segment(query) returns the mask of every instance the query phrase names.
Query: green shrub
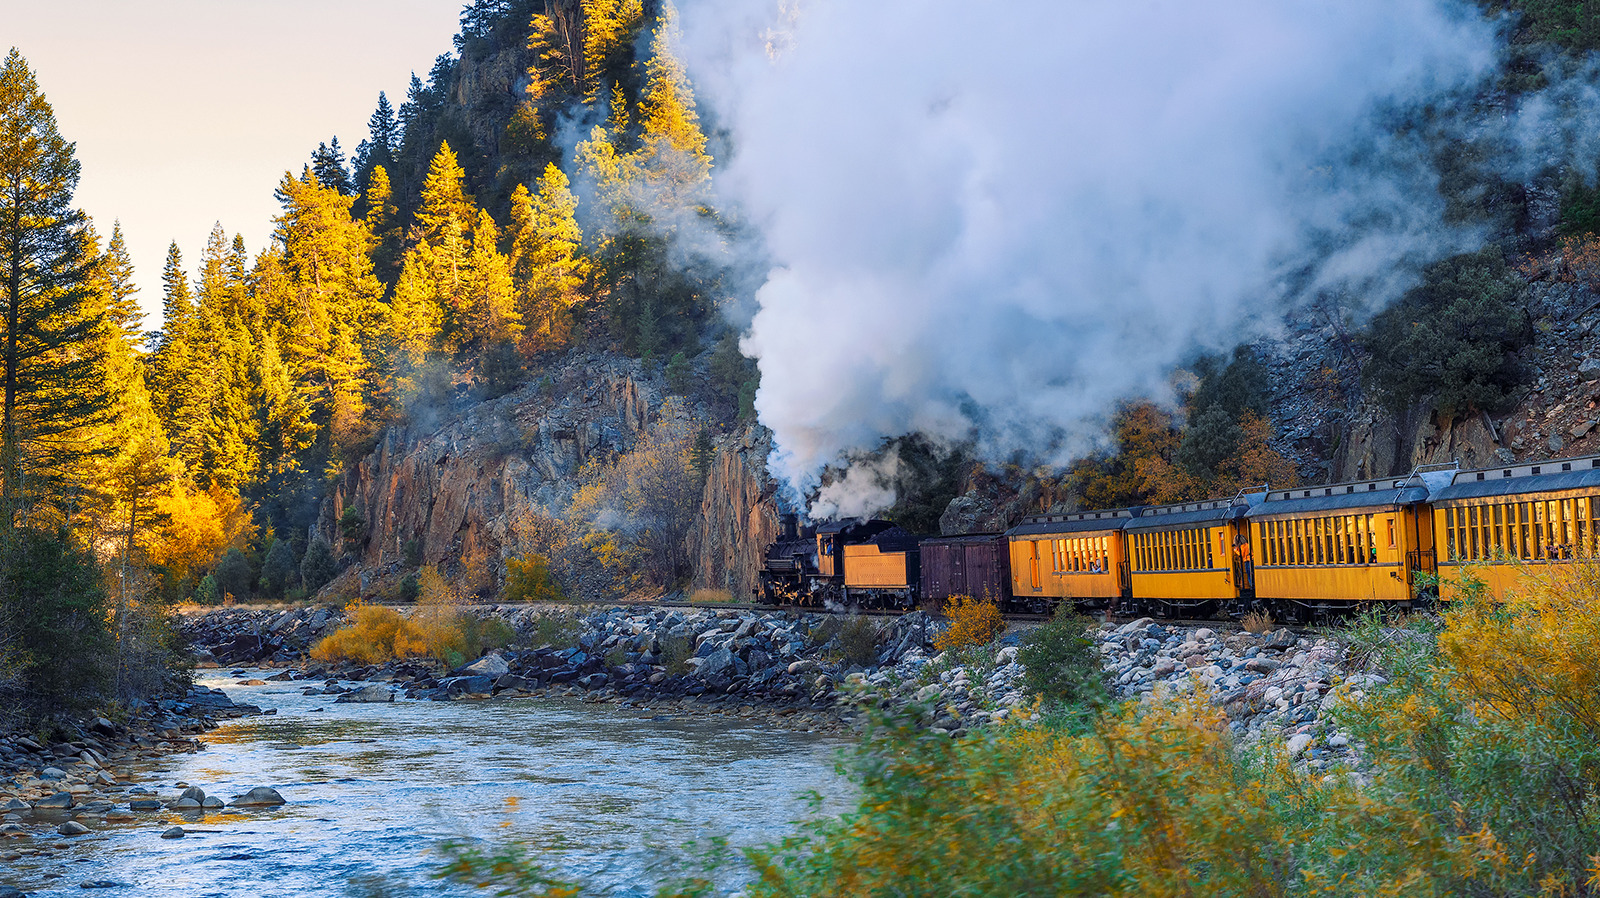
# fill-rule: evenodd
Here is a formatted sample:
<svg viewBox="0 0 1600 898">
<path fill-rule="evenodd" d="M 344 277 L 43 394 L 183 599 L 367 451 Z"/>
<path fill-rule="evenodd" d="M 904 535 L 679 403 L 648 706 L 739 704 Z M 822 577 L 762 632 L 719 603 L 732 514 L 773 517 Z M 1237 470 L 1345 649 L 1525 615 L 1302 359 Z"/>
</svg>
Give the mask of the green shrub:
<svg viewBox="0 0 1600 898">
<path fill-rule="evenodd" d="M 351 505 L 346 507 L 339 520 L 340 533 L 346 541 L 357 542 L 363 539 L 366 533 L 366 520 L 356 506 Z"/>
<path fill-rule="evenodd" d="M 872 665 L 876 660 L 877 655 L 878 627 L 870 617 L 852 615 L 844 619 L 835 638 L 839 657 L 848 664 L 864 667 Z"/>
<path fill-rule="evenodd" d="M 298 578 L 297 566 L 293 549 L 288 541 L 276 538 L 269 547 L 263 562 L 260 584 L 263 594 L 273 598 L 283 597 L 287 589 L 294 585 Z"/>
<path fill-rule="evenodd" d="M 253 579 L 249 562 L 238 548 L 230 548 L 216 566 L 212 573 L 217 587 L 224 599 L 230 597 L 239 601 L 247 600 L 251 595 L 250 585 Z"/>
<path fill-rule="evenodd" d="M 1093 621 L 1074 612 L 1064 604 L 1050 620 L 1022 637 L 1017 659 L 1024 665 L 1023 683 L 1028 691 L 1042 700 L 1048 707 L 1088 707 L 1103 704 L 1107 697 L 1099 652 L 1087 635 L 1095 626 Z"/>
<path fill-rule="evenodd" d="M 222 593 L 214 576 L 207 574 L 197 584 L 193 597 L 195 602 L 202 605 L 218 605 L 222 603 Z"/>
<path fill-rule="evenodd" d="M 397 593 L 397 600 L 404 603 L 413 603 L 417 601 L 420 595 L 420 586 L 417 576 L 413 574 L 409 574 L 402 578 L 398 586 Z"/>
<path fill-rule="evenodd" d="M 1490 411 L 1502 406 L 1527 375 L 1515 354 L 1533 340 L 1532 322 L 1522 301 L 1523 284 L 1509 269 L 1499 248 L 1492 246 L 1480 252 L 1447 258 L 1427 268 L 1423 283 L 1409 291 L 1392 306 L 1375 316 L 1361 341 L 1371 357 L 1363 373 L 1369 385 L 1399 411 L 1428 396 L 1443 415 L 1453 417 L 1473 411 Z"/>
<path fill-rule="evenodd" d="M 577 640 L 583 629 L 581 622 L 572 614 L 565 612 L 546 612 L 535 616 L 532 620 L 531 644 L 536 647 L 545 645 L 560 646 L 576 645 Z"/>
<path fill-rule="evenodd" d="M 9 678 L 14 686 L 0 694 L 0 709 L 25 716 L 42 717 L 86 710 L 107 696 L 113 674 L 114 640 L 107 627 L 109 608 L 98 565 L 90 553 L 75 546 L 64 532 L 56 535 L 22 527 L 9 531 L 9 544 L 0 549 L 0 632 L 9 634 L 9 650 L 0 654 L 10 656 L 11 677 L 0 671 L 0 684 Z"/>
<path fill-rule="evenodd" d="M 314 593 L 332 580 L 337 573 L 337 566 L 332 554 L 331 548 L 325 540 L 318 538 L 311 541 L 301 562 L 300 573 L 303 584 L 309 592 Z"/>
<path fill-rule="evenodd" d="M 694 655 L 694 644 L 688 637 L 680 636 L 669 636 L 660 640 L 660 661 L 670 675 L 680 675 L 687 672 L 687 660 Z"/>
</svg>

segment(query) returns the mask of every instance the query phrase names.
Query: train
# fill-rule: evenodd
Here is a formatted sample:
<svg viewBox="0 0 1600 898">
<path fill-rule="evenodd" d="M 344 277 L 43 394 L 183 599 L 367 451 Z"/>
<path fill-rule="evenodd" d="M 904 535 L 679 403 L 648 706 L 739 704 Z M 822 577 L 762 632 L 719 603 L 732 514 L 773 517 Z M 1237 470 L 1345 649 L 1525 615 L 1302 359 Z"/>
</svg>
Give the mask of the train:
<svg viewBox="0 0 1600 898">
<path fill-rule="evenodd" d="M 1223 500 L 1032 515 L 1004 532 L 921 538 L 886 520 L 860 520 L 801 527 L 794 516 L 785 517 L 779 537 L 765 553 L 755 593 L 765 603 L 806 607 L 941 608 L 955 595 L 993 600 L 1009 612 L 1051 613 L 1065 604 L 1084 612 L 1193 618 L 1234 617 L 1261 611 L 1282 622 L 1309 622 L 1376 605 L 1410 609 L 1414 604 L 1453 599 L 1467 569 L 1496 596 L 1514 588 L 1531 567 L 1600 558 L 1600 455 L 1463 470 L 1456 464 L 1419 467 L 1406 476 L 1281 489 L 1263 486 Z"/>
</svg>

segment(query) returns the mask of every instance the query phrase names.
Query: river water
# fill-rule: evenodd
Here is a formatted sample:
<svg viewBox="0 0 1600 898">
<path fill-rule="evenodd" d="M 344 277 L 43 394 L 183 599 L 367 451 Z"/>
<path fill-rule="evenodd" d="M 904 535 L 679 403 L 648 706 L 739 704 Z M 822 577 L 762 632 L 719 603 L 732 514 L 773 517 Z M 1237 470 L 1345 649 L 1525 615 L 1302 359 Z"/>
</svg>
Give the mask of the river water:
<svg viewBox="0 0 1600 898">
<path fill-rule="evenodd" d="M 206 736 L 208 751 L 169 757 L 144 773 L 143 784 L 173 798 L 181 781 L 228 800 L 258 784 L 276 787 L 290 803 L 280 808 L 184 817 L 175 812 L 144 814 L 129 824 L 96 823 L 93 835 L 36 840 L 69 848 L 12 862 L 4 877 L 32 895 L 249 896 L 452 894 L 429 877 L 439 864 L 438 844 L 445 839 L 511 841 L 543 853 L 565 875 L 577 875 L 619 895 L 647 894 L 664 856 L 683 857 L 682 844 L 724 836 L 736 845 L 766 844 L 795 831 L 794 821 L 843 809 L 850 787 L 833 772 L 841 742 L 726 718 L 687 719 L 665 712 L 543 699 L 442 703 L 334 704 L 331 696 L 301 696 L 299 683 L 236 686 L 233 677 L 212 675 L 200 682 L 224 688 L 235 700 L 279 709 L 276 715 L 229 722 Z M 190 833 L 181 840 L 162 840 L 162 830 L 179 823 Z M 119 882 L 103 891 L 84 891 L 82 882 Z M 802 796 L 810 791 L 821 796 L 820 808 Z"/>
</svg>

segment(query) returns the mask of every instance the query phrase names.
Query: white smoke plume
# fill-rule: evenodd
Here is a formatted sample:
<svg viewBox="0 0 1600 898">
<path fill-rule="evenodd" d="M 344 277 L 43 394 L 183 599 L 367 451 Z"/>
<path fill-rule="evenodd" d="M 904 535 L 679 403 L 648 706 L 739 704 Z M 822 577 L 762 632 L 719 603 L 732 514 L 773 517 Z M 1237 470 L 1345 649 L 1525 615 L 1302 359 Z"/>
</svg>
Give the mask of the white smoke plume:
<svg viewBox="0 0 1600 898">
<path fill-rule="evenodd" d="M 1419 137 L 1399 137 L 1383 116 L 1433 97 L 1474 92 L 1495 65 L 1495 26 L 1467 4 L 1440 0 L 1230 0 L 1189 4 L 1149 0 L 1015 0 L 994 4 L 928 0 L 683 0 L 685 54 L 702 104 L 728 132 L 732 155 L 719 161 L 718 192 L 761 231 L 772 262 L 743 346 L 761 365 L 758 416 L 776 434 L 772 470 L 803 494 L 825 465 L 909 431 L 947 440 L 974 438 L 985 453 L 1063 462 L 1096 445 L 1114 402 L 1133 396 L 1163 397 L 1171 371 L 1198 350 L 1225 349 L 1275 328 L 1287 303 L 1325 289 L 1345 290 L 1375 309 L 1410 285 L 1423 262 L 1477 246 L 1483 235 L 1443 226 L 1437 184 Z M 863 471 L 833 487 L 813 515 L 860 515 L 885 499 L 882 476 Z"/>
<path fill-rule="evenodd" d="M 855 519 L 865 518 L 895 502 L 894 478 L 899 468 L 899 454 L 893 447 L 879 457 L 858 461 L 849 465 L 840 477 L 820 486 L 808 512 L 812 518 L 819 520 Z"/>
</svg>

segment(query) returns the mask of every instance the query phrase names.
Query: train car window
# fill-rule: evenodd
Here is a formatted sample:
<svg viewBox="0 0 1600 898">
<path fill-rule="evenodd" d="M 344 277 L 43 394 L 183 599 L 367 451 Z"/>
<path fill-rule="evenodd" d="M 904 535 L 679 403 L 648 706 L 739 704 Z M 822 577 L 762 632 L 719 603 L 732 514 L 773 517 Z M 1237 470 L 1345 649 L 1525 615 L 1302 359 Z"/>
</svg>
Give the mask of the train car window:
<svg viewBox="0 0 1600 898">
<path fill-rule="evenodd" d="M 1544 533 L 1545 521 L 1545 507 L 1542 501 L 1529 503 L 1532 519 L 1530 526 L 1531 540 L 1529 547 L 1530 559 L 1537 559 L 1543 557 L 1545 541 Z"/>
<path fill-rule="evenodd" d="M 1504 558 L 1504 536 L 1503 505 L 1495 504 L 1492 508 L 1492 527 L 1491 531 L 1492 541 L 1491 553 L 1494 558 Z"/>
<path fill-rule="evenodd" d="M 1480 558 L 1487 559 L 1493 556 L 1491 544 L 1491 533 L 1490 506 L 1483 506 L 1479 509 L 1480 539 Z"/>
<path fill-rule="evenodd" d="M 1574 554 L 1573 549 L 1576 542 L 1574 525 L 1575 517 L 1574 500 L 1568 499 L 1562 501 L 1562 508 L 1564 556 L 1569 558 Z"/>
<path fill-rule="evenodd" d="M 1390 516 L 1385 518 L 1388 548 L 1393 549 L 1397 547 L 1396 538 L 1396 531 L 1394 518 Z"/>
<path fill-rule="evenodd" d="M 1590 499 L 1586 497 L 1581 497 L 1576 500 L 1575 518 L 1576 554 L 1586 557 L 1592 553 L 1588 536 L 1589 512 Z"/>
<path fill-rule="evenodd" d="M 1327 555 L 1326 546 L 1329 536 L 1326 518 L 1317 518 L 1313 522 L 1315 537 L 1314 545 L 1315 563 L 1321 565 L 1327 564 Z"/>
<path fill-rule="evenodd" d="M 1479 550 L 1478 508 L 1470 505 L 1467 510 L 1467 547 L 1468 551 L 1467 558 L 1476 560 L 1481 557 Z"/>
</svg>

